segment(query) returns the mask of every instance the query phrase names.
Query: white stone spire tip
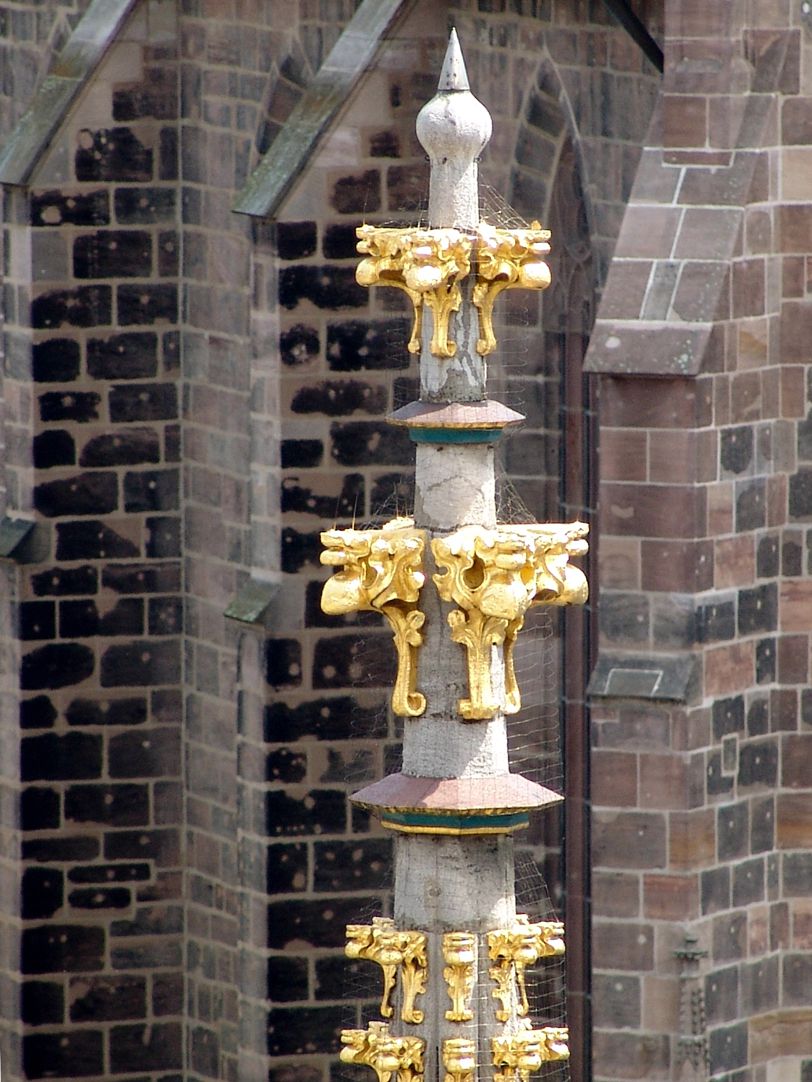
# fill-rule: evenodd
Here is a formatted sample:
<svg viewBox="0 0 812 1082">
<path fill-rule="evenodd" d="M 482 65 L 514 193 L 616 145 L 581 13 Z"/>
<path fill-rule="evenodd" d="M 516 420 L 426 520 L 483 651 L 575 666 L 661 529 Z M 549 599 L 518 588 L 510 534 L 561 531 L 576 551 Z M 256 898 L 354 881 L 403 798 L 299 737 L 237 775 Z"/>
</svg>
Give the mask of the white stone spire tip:
<svg viewBox="0 0 812 1082">
<path fill-rule="evenodd" d="M 465 64 L 456 30 L 452 28 L 438 84 L 438 92 L 461 91 L 469 91 L 470 87 Z"/>
</svg>

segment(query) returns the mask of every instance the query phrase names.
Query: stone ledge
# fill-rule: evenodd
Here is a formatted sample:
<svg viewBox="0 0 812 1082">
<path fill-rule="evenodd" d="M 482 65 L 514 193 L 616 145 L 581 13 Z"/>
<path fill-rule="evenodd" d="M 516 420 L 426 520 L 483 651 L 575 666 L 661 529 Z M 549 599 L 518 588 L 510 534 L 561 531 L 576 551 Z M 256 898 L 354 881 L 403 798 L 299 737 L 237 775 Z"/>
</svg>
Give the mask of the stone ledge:
<svg viewBox="0 0 812 1082">
<path fill-rule="evenodd" d="M 224 615 L 229 618 L 247 624 L 264 625 L 268 608 L 280 592 L 280 587 L 278 583 L 250 578 L 236 593 L 224 611 Z"/>
<path fill-rule="evenodd" d="M 597 320 L 584 366 L 585 371 L 605 374 L 633 376 L 693 377 L 701 372 L 716 371 L 719 366 L 715 356 L 717 340 L 721 346 L 720 336 L 714 334 L 714 325 L 710 323 L 696 323 L 689 326 L 663 322 Z"/>
<path fill-rule="evenodd" d="M 15 560 L 21 563 L 22 557 L 20 549 L 35 526 L 34 521 L 13 518 L 6 515 L 0 518 L 0 560 Z"/>
<path fill-rule="evenodd" d="M 698 680 L 698 660 L 695 655 L 643 654 L 627 654 L 601 653 L 588 683 L 587 694 L 594 698 L 616 698 L 687 702 L 696 691 Z"/>
</svg>

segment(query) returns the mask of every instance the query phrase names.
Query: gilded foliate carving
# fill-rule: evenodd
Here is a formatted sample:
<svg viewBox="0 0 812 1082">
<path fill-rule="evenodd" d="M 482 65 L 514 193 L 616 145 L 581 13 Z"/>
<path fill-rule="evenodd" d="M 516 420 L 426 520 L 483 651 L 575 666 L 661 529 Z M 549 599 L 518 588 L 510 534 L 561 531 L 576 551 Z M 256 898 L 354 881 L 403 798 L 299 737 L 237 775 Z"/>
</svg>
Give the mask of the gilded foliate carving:
<svg viewBox="0 0 812 1082">
<path fill-rule="evenodd" d="M 422 1022 L 424 1015 L 423 1011 L 415 1007 L 416 996 L 425 992 L 427 971 L 426 934 L 420 931 L 397 929 L 392 918 L 374 917 L 372 925 L 349 925 L 346 930 L 347 940 L 345 951 L 348 957 L 371 960 L 381 966 L 383 974 L 383 988 L 380 1012 L 383 1018 L 392 1018 L 394 1011 L 391 999 L 398 972 L 400 972 L 403 996 L 401 1010 L 401 1021 L 414 1024 Z"/>
<path fill-rule="evenodd" d="M 550 251 L 549 239 L 550 231 L 541 228 L 535 220 L 530 227 L 521 229 L 500 229 L 480 222 L 476 261 L 476 281 L 473 293 L 473 302 L 479 310 L 480 336 L 476 349 L 482 356 L 491 353 L 496 345 L 492 321 L 494 301 L 502 291 L 514 288 L 545 289 L 550 283 L 551 277 L 549 268 L 543 257 Z"/>
<path fill-rule="evenodd" d="M 414 306 L 414 320 L 408 348 L 411 353 L 419 353 L 424 305 L 431 310 L 433 318 L 431 353 L 439 357 L 452 357 L 456 351 L 456 344 L 449 340 L 449 323 L 452 313 L 459 310 L 461 301 L 460 280 L 470 272 L 471 238 L 455 229 L 383 228 L 365 225 L 357 229 L 358 251 L 365 256 L 356 270 L 357 281 L 363 285 L 390 285 L 405 291 Z"/>
<path fill-rule="evenodd" d="M 469 698 L 459 700 L 459 712 L 465 720 L 487 719 L 501 712 L 512 715 L 522 707 L 513 660 L 514 645 L 528 608 L 532 603 L 563 605 L 585 602 L 588 590 L 584 573 L 569 564 L 570 557 L 585 554 L 587 526 L 577 523 L 570 525 L 506 525 L 491 529 L 472 524 L 430 542 L 440 572 L 432 576 L 442 599 L 460 606 L 448 614 L 452 640 L 465 647 L 469 684 Z M 493 648 L 503 647 L 504 693 L 498 695 L 493 680 Z"/>
<path fill-rule="evenodd" d="M 351 958 L 361 958 L 373 961 L 380 965 L 383 973 L 383 986 L 380 1013 L 383 1018 L 391 1018 L 394 1012 L 391 996 L 395 986 L 397 971 L 401 958 L 401 953 L 394 939 L 394 922 L 389 918 L 375 917 L 372 925 L 348 925 L 346 929 L 347 942 L 345 948 L 346 955 Z"/>
<path fill-rule="evenodd" d="M 531 923 L 525 914 L 517 914 L 515 922 L 510 928 L 489 932 L 487 939 L 490 960 L 497 963 L 489 969 L 489 974 L 496 986 L 491 995 L 501 1003 L 496 1013 L 499 1021 L 506 1021 L 510 1018 L 513 995 L 513 978 L 515 974 L 518 989 L 518 1002 L 515 1013 L 521 1017 L 527 1017 L 529 1009 L 524 969 L 543 958 L 564 954 L 564 925 L 560 922 L 541 922 Z"/>
<path fill-rule="evenodd" d="M 542 1063 L 541 1040 L 533 1029 L 519 1032 L 508 1037 L 492 1039 L 493 1063 L 495 1067 L 502 1068 L 495 1073 L 495 1082 L 527 1082 L 530 1073 L 540 1069 Z"/>
<path fill-rule="evenodd" d="M 442 946 L 445 965 L 443 976 L 446 982 L 448 994 L 452 1002 L 452 1007 L 445 1012 L 446 1020 L 461 1022 L 470 1020 L 474 1017 L 469 1005 L 474 985 L 476 956 L 476 935 L 465 932 L 444 933 Z"/>
<path fill-rule="evenodd" d="M 324 549 L 319 558 L 324 565 L 339 568 L 324 585 L 321 606 L 325 613 L 336 615 L 365 610 L 382 612 L 391 627 L 398 659 L 397 673 L 392 698 L 392 710 L 400 716 L 418 716 L 426 709 L 425 697 L 416 690 L 417 672 L 417 652 L 423 641 L 421 630 L 425 617 L 418 607 L 419 594 L 425 580 L 423 570 L 424 532 L 414 528 L 413 520 L 394 519 L 378 530 L 334 529 L 321 533 Z"/>
<path fill-rule="evenodd" d="M 388 1024 L 384 1022 L 370 1022 L 367 1030 L 342 1030 L 340 1058 L 343 1063 L 369 1065 L 375 1072 L 379 1082 L 390 1082 L 394 1074 L 399 1082 L 415 1082 L 423 1076 L 424 1071 L 423 1060 L 425 1041 L 417 1037 L 401 1037 L 390 1035 Z"/>
<path fill-rule="evenodd" d="M 531 1029 L 520 1031 L 507 1037 L 492 1039 L 493 1065 L 499 1069 L 494 1076 L 495 1082 L 527 1082 L 530 1073 L 539 1069 L 544 1062 L 569 1058 L 568 1033 L 566 1027 L 547 1027 L 537 1030 Z"/>
<path fill-rule="evenodd" d="M 424 933 L 416 931 L 403 931 L 402 950 L 403 956 L 400 970 L 403 988 L 403 1002 L 401 1010 L 401 1018 L 404 1022 L 418 1024 L 423 1021 L 424 1011 L 415 1007 L 416 996 L 424 993 L 426 988 L 427 968 L 426 937 Z"/>
<path fill-rule="evenodd" d="M 496 298 L 504 290 L 517 288 L 544 289 L 551 283 L 550 271 L 544 257 L 550 252 L 550 232 L 534 221 L 529 227 L 514 229 L 497 228 L 483 222 L 477 228 L 475 256 L 473 238 L 455 229 L 388 228 L 365 225 L 357 229 L 357 251 L 364 256 L 356 271 L 357 281 L 364 286 L 387 285 L 404 290 L 412 302 L 414 317 L 408 348 L 411 353 L 420 352 L 423 306 L 429 307 L 434 318 L 430 350 L 437 357 L 452 357 L 456 351 L 456 344 L 448 338 L 451 314 L 459 310 L 461 302 L 460 282 L 470 273 L 472 254 L 476 262 L 476 275 L 472 299 L 478 311 L 480 333 L 476 349 L 482 356 L 491 353 L 496 345 L 493 329 L 493 309 Z"/>
<path fill-rule="evenodd" d="M 449 1038 L 442 1041 L 442 1060 L 446 1073 L 444 1082 L 474 1082 L 476 1067 L 476 1042 L 467 1038 Z"/>
</svg>

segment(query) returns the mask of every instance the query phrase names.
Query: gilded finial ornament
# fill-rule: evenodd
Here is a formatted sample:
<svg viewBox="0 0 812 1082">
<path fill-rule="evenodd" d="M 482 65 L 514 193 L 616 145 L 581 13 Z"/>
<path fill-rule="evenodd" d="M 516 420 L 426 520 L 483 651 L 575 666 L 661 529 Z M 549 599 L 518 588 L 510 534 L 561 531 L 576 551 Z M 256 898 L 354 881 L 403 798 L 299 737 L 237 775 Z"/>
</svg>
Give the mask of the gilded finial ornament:
<svg viewBox="0 0 812 1082">
<path fill-rule="evenodd" d="M 480 334 L 476 349 L 482 355 L 490 354 L 497 346 L 492 324 L 494 302 L 502 291 L 515 288 L 544 289 L 551 283 L 550 270 L 543 257 L 550 251 L 550 232 L 534 221 L 528 228 L 501 229 L 480 221 L 475 237 L 454 229 L 389 228 L 364 225 L 356 229 L 358 253 L 364 256 L 356 270 L 356 280 L 363 286 L 383 285 L 399 288 L 407 294 L 413 306 L 413 325 L 407 349 L 412 353 L 420 353 L 423 309 L 426 305 L 432 311 L 433 325 L 430 349 L 434 356 L 448 358 L 455 355 L 457 345 L 448 338 L 451 315 L 459 310 L 461 302 L 460 282 L 470 273 L 472 260 L 476 263 L 473 302 L 478 311 Z"/>
<path fill-rule="evenodd" d="M 529 1009 L 524 970 L 543 958 L 564 954 L 564 925 L 560 922 L 543 922 L 531 923 L 526 914 L 517 914 L 515 922 L 510 928 L 496 930 L 488 933 L 489 959 L 497 964 L 489 968 L 489 974 L 496 985 L 491 995 L 502 1004 L 497 1011 L 497 1018 L 501 1021 L 507 1021 L 511 1014 L 513 979 L 515 973 L 519 994 L 519 1002 L 515 1012 L 521 1017 L 527 1017 Z"/>
<path fill-rule="evenodd" d="M 474 985 L 476 954 L 476 935 L 465 932 L 452 932 L 444 934 L 442 946 L 445 965 L 443 973 L 452 1007 L 444 1013 L 447 1020 L 458 1022 L 469 1021 L 474 1017 L 470 1007 L 470 1000 Z"/>
<path fill-rule="evenodd" d="M 366 959 L 377 963 L 382 969 L 384 982 L 380 1009 L 381 1017 L 393 1018 L 394 1010 L 391 999 L 395 986 L 398 971 L 400 971 L 403 993 L 401 1012 L 402 1021 L 414 1024 L 422 1022 L 425 1013 L 415 1007 L 416 996 L 425 992 L 427 961 L 425 932 L 397 929 L 393 920 L 385 917 L 374 917 L 372 925 L 348 925 L 346 930 L 347 938 L 345 952 L 348 957 Z"/>
<path fill-rule="evenodd" d="M 448 358 L 454 355 L 457 345 L 448 339 L 450 315 L 459 309 L 461 301 L 459 282 L 470 271 L 471 240 L 458 230 L 451 228 L 430 230 L 414 228 L 390 229 L 365 225 L 356 229 L 358 252 L 366 256 L 357 267 L 356 278 L 361 286 L 384 285 L 397 287 L 406 292 L 413 305 L 414 317 L 408 350 L 413 353 L 420 352 L 423 305 L 428 306 L 434 316 L 430 350 L 435 356 Z"/>
<path fill-rule="evenodd" d="M 431 163 L 426 227 L 358 227 L 356 281 L 364 286 L 391 286 L 406 294 L 413 314 L 408 351 L 420 356 L 420 399 L 397 408 L 389 422 L 406 427 L 416 447 L 414 518 L 398 518 L 377 529 L 334 529 L 323 532 L 321 562 L 331 570 L 322 592 L 322 610 L 332 616 L 369 610 L 387 617 L 397 653 L 397 675 L 391 701 L 395 714 L 422 720 L 404 726 L 402 769 L 351 794 L 354 805 L 373 811 L 384 827 L 399 832 L 395 864 L 394 913 L 347 927 L 346 955 L 381 967 L 380 1021 L 341 1032 L 341 1062 L 369 1066 L 383 1082 L 494 1082 L 529 1082 L 530 1073 L 569 1055 L 566 1028 L 531 1028 L 526 967 L 564 952 L 564 927 L 559 921 L 535 922 L 515 913 L 514 850 L 501 838 L 529 824 L 530 811 L 562 801 L 563 796 L 510 771 L 504 716 L 518 712 L 522 704 L 514 664 L 515 643 L 531 605 L 571 605 L 585 602 L 588 582 L 574 562 L 587 552 L 586 524 L 497 524 L 494 443 L 523 415 L 487 397 L 487 355 L 495 351 L 494 305 L 507 289 L 549 287 L 550 233 L 537 222 L 511 230 L 481 221 L 477 165 L 493 131 L 489 111 L 472 95 L 456 31 L 451 32 L 437 93 L 418 113 L 415 132 Z M 504 913 L 504 927 L 494 929 L 493 914 Z M 460 728 L 461 723 L 491 720 L 492 724 Z M 494 847 L 479 839 L 497 835 Z"/>
<path fill-rule="evenodd" d="M 398 661 L 397 672 L 392 698 L 392 709 L 399 716 L 418 716 L 424 712 L 426 705 L 425 697 L 416 690 L 417 672 L 417 652 L 423 641 L 421 630 L 426 617 L 418 607 L 419 593 L 424 583 L 423 558 L 425 543 L 424 531 L 415 529 L 411 519 L 402 518 L 391 521 L 378 530 L 334 529 L 321 533 L 321 541 L 324 548 L 320 556 L 321 563 L 339 569 L 324 584 L 320 606 L 326 614 L 339 615 L 363 610 L 380 612 L 385 616 L 392 630 Z"/>
<path fill-rule="evenodd" d="M 519 1031 L 507 1037 L 492 1039 L 493 1065 L 499 1069 L 494 1076 L 494 1082 L 527 1082 L 530 1072 L 540 1070 L 542 1063 L 569 1058 L 568 1031 L 566 1027 L 546 1027 L 538 1030 L 531 1029 Z"/>
<path fill-rule="evenodd" d="M 479 311 L 480 337 L 477 343 L 477 353 L 488 355 L 497 347 L 492 322 L 494 301 L 503 290 L 519 288 L 544 290 L 551 282 L 550 270 L 543 257 L 550 252 L 550 230 L 542 229 L 538 221 L 533 221 L 527 229 L 504 229 L 493 227 L 483 222 L 479 226 L 479 242 L 477 248 L 476 281 L 473 292 L 473 302 Z"/>
<path fill-rule="evenodd" d="M 472 1039 L 455 1037 L 446 1039 L 442 1042 L 442 1058 L 443 1066 L 446 1072 L 444 1082 L 474 1082 L 476 1067 L 476 1044 Z"/>
<path fill-rule="evenodd" d="M 447 615 L 452 639 L 466 649 L 470 697 L 459 700 L 458 709 L 464 720 L 488 719 L 500 712 L 513 715 L 522 707 L 513 661 L 513 649 L 526 612 L 532 603 L 561 605 L 583 603 L 587 595 L 586 576 L 569 562 L 570 557 L 585 554 L 587 526 L 577 522 L 571 525 L 535 525 L 501 526 L 491 529 L 475 525 L 466 526 L 431 542 L 433 554 L 441 572 L 432 576 L 442 599 L 459 606 Z M 492 677 L 493 647 L 503 647 L 504 675 L 504 697 L 497 696 Z"/>
<path fill-rule="evenodd" d="M 403 1037 L 390 1035 L 387 1022 L 369 1022 L 368 1030 L 343 1030 L 341 1034 L 342 1047 L 340 1053 L 340 1061 L 350 1064 L 361 1064 L 371 1067 L 375 1072 L 379 1082 L 390 1082 L 394 1074 L 399 1082 L 417 1082 L 422 1079 L 424 1071 L 423 1060 L 425 1041 L 421 1038 L 409 1036 Z"/>
</svg>

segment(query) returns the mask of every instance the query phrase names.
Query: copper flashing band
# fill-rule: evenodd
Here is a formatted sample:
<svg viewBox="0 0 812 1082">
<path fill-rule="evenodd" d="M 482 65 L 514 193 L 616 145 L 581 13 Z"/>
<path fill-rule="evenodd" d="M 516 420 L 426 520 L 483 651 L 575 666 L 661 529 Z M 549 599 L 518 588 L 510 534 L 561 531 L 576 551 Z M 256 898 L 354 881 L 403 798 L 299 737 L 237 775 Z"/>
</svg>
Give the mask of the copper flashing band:
<svg viewBox="0 0 812 1082">
<path fill-rule="evenodd" d="M 562 802 L 562 796 L 517 774 L 456 778 L 426 778 L 396 773 L 370 785 L 353 794 L 351 800 L 355 804 L 378 813 L 391 812 L 419 814 L 449 812 L 459 816 L 496 816 L 521 812 L 525 813 Z"/>
<path fill-rule="evenodd" d="M 522 423 L 525 419 L 524 415 L 499 402 L 489 399 L 472 402 L 438 402 L 416 401 L 408 404 L 395 411 L 387 419 L 390 424 L 415 428 L 421 427 L 455 429 L 497 429 L 516 426 Z"/>
</svg>

